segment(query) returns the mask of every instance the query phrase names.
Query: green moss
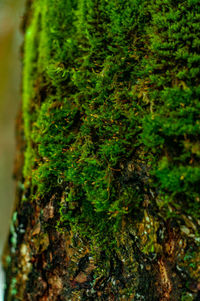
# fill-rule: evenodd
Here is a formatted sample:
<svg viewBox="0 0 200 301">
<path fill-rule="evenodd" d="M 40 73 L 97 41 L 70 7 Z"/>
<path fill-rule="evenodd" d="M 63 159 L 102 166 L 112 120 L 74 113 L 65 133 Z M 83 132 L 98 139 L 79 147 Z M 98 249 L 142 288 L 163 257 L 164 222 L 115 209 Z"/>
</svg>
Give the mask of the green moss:
<svg viewBox="0 0 200 301">
<path fill-rule="evenodd" d="M 12 219 L 10 225 L 10 232 L 11 236 L 10 237 L 11 249 L 11 253 L 15 254 L 14 253 L 16 252 L 17 242 L 17 233 L 16 229 L 17 225 L 17 212 L 15 211 L 12 216 Z"/>
<path fill-rule="evenodd" d="M 129 186 L 126 190 L 119 182 L 115 182 L 116 175 L 120 172 L 119 162 L 129 159 L 133 150 L 133 146 L 137 141 L 136 136 L 139 131 L 137 112 L 141 110 L 140 106 L 132 101 L 133 96 L 129 94 L 130 87 L 135 71 L 132 72 L 132 64 L 136 66 L 137 62 L 133 57 L 129 43 L 134 37 L 129 37 L 131 29 L 129 26 L 133 21 L 132 28 L 136 27 L 134 19 L 138 11 L 136 4 L 130 7 L 128 2 L 125 6 L 123 16 L 121 14 L 122 3 L 115 7 L 114 3 L 79 1 L 78 5 L 69 1 L 60 1 L 56 11 L 50 1 L 38 2 L 33 5 L 33 15 L 25 39 L 24 97 L 24 119 L 27 144 L 25 158 L 24 177 L 32 175 L 32 185 L 37 185 L 37 193 L 35 197 L 42 196 L 46 193 L 51 193 L 64 183 L 66 187 L 70 186 L 70 194 L 66 196 L 65 200 L 69 210 L 61 210 L 61 220 L 71 223 L 86 235 L 94 229 L 99 241 L 101 240 L 99 229 L 107 229 L 112 232 L 109 227 L 111 220 L 115 221 L 116 227 L 120 223 L 121 217 L 129 211 L 128 206 L 132 201 L 140 203 L 142 197 Z M 88 227 L 83 229 L 82 220 L 88 222 Z M 122 37 L 127 35 L 127 41 Z M 42 77 L 42 89 L 40 79 Z M 78 203 L 78 206 L 72 205 Z"/>
<path fill-rule="evenodd" d="M 37 57 L 37 52 L 38 40 L 37 36 L 39 29 L 39 15 L 40 17 L 39 9 L 34 8 L 33 13 L 32 21 L 27 30 L 25 36 L 24 52 L 23 83 L 23 108 L 24 128 L 27 144 L 27 148 L 25 153 L 24 176 L 30 176 L 32 168 L 34 157 L 33 150 L 31 142 L 31 135 L 32 119 L 31 102 L 34 97 L 34 81 L 37 75 L 36 73 L 37 71 L 36 65 Z"/>
<path fill-rule="evenodd" d="M 190 301 L 194 300 L 194 299 L 191 293 L 188 293 L 183 295 L 182 294 L 181 301 Z"/>
<path fill-rule="evenodd" d="M 17 286 L 17 279 L 16 278 L 12 278 L 11 285 L 11 296 L 15 296 L 17 293 L 16 284 Z"/>
<path fill-rule="evenodd" d="M 198 200 L 199 187 L 199 139 L 200 127 L 198 115 L 199 109 L 199 87 L 198 80 L 200 69 L 196 67 L 199 61 L 198 48 L 199 34 L 197 30 L 197 25 L 199 21 L 199 9 L 196 2 L 183 2 L 177 1 L 174 5 L 169 1 L 162 2 L 156 1 L 152 15 L 152 25 L 149 29 L 149 55 L 146 61 L 146 75 L 148 72 L 149 88 L 148 95 L 149 101 L 153 101 L 154 105 L 151 112 L 143 118 L 143 130 L 141 136 L 141 140 L 144 144 L 146 149 L 152 154 L 151 165 L 151 174 L 153 177 L 154 185 L 157 189 L 158 193 L 167 197 L 172 206 L 178 207 L 192 216 L 198 217 L 200 204 Z"/>
<path fill-rule="evenodd" d="M 109 252 L 106 243 L 116 245 L 115 234 L 121 226 L 124 215 L 135 219 L 142 216 L 145 193 L 152 191 L 163 200 L 160 206 L 165 217 L 171 216 L 171 211 L 181 207 L 192 216 L 197 216 L 199 205 L 198 195 L 199 171 L 199 106 L 198 65 L 200 58 L 197 54 L 199 45 L 199 9 L 197 1 L 150 1 L 113 0 L 107 1 L 69 1 L 38 0 L 33 3 L 31 21 L 25 37 L 24 71 L 23 82 L 23 107 L 25 134 L 27 143 L 25 155 L 24 175 L 34 192 L 34 197 L 43 199 L 64 190 L 63 200 L 58 205 L 60 209 L 59 227 L 63 229 L 69 227 L 82 237 L 90 237 L 94 244 L 105 245 L 105 249 Z M 148 245 L 147 253 L 156 248 L 150 241 Z"/>
</svg>

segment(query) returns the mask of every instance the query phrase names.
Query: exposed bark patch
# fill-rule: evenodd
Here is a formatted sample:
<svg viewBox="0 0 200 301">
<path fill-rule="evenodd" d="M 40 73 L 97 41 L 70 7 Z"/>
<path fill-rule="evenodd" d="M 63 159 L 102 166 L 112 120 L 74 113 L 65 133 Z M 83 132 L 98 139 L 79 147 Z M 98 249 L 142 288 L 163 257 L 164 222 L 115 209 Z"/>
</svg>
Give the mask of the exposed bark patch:
<svg viewBox="0 0 200 301">
<path fill-rule="evenodd" d="M 162 258 L 158 260 L 158 264 L 160 277 L 160 285 L 159 289 L 160 295 L 160 301 L 165 301 L 170 300 L 170 295 L 172 290 L 172 286 L 165 263 Z"/>
</svg>

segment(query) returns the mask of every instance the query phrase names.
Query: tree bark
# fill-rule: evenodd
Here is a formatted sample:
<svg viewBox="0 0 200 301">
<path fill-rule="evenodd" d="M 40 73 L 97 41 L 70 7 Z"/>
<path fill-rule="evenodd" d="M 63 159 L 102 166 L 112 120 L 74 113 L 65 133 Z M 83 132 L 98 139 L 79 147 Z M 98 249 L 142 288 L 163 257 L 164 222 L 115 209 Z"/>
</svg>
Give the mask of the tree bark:
<svg viewBox="0 0 200 301">
<path fill-rule="evenodd" d="M 200 14 L 199 1 L 91 0 L 28 0 L 22 27 L 24 31 L 22 106 L 17 122 L 17 145 L 15 171 L 16 183 L 16 201 L 7 245 L 4 254 L 4 265 L 6 273 L 6 283 L 5 300 L 144 300 L 149 301 L 164 300 L 200 300 L 199 261 L 199 242 L 200 168 L 199 164 L 200 148 L 199 98 L 200 94 L 199 80 Z"/>
</svg>

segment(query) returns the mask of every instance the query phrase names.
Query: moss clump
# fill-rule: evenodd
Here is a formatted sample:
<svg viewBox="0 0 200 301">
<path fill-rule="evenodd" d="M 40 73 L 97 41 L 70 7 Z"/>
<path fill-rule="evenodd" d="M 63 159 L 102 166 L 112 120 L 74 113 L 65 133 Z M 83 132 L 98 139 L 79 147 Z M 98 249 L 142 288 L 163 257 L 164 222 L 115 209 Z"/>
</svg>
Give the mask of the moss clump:
<svg viewBox="0 0 200 301">
<path fill-rule="evenodd" d="M 199 131 L 199 104 L 198 99 L 200 91 L 198 84 L 199 69 L 198 64 L 200 57 L 197 53 L 200 43 L 198 26 L 199 18 L 199 10 L 198 1 L 146 1 L 116 0 L 104 1 L 36 0 L 32 6 L 32 16 L 25 38 L 23 94 L 23 104 L 25 132 L 27 144 L 25 156 L 24 176 L 34 192 L 33 199 L 45 199 L 59 191 L 64 191 L 63 198 L 60 202 L 60 227 L 69 227 L 83 237 L 87 236 L 96 244 L 105 245 L 108 241 L 112 246 L 116 244 L 113 232 L 118 230 L 125 215 L 134 217 L 143 215 L 141 208 L 144 203 L 146 193 L 165 198 L 167 204 L 171 204 L 175 214 L 177 208 L 182 207 L 184 211 L 194 216 L 198 215 L 199 201 Z M 157 209 L 155 199 L 150 206 Z M 164 212 L 165 217 L 169 215 L 168 207 Z"/>
<path fill-rule="evenodd" d="M 152 15 L 152 20 L 149 32 L 149 52 L 145 69 L 149 83 L 149 92 L 148 94 L 149 102 L 153 104 L 151 112 L 143 118 L 143 131 L 141 135 L 141 139 L 145 146 L 146 150 L 152 153 L 151 173 L 153 177 L 154 184 L 157 188 L 159 193 L 168 197 L 169 203 L 180 208 L 193 216 L 199 217 L 199 208 L 200 204 L 199 199 L 199 143 L 200 125 L 198 116 L 200 107 L 199 100 L 200 93 L 198 80 L 200 73 L 200 68 L 198 67 L 200 60 L 198 53 L 200 36 L 197 29 L 199 21 L 199 9 L 197 1 L 176 1 L 176 4 L 169 1 L 156 1 Z"/>
<path fill-rule="evenodd" d="M 144 35 L 143 31 L 145 16 L 144 5 L 142 1 L 119 3 L 103 1 L 72 1 L 61 1 L 53 6 L 51 1 L 37 1 L 32 5 L 33 17 L 28 29 L 25 42 L 24 77 L 24 116 L 27 145 L 24 177 L 31 175 L 32 187 L 36 187 L 35 198 L 42 197 L 46 194 L 53 193 L 64 186 L 66 191 L 65 197 L 65 203 L 60 205 L 61 220 L 79 230 L 82 235 L 93 235 L 98 242 L 105 240 L 103 233 L 110 230 L 110 236 L 121 222 L 122 216 L 140 205 L 143 199 L 142 193 L 128 183 L 124 186 L 127 171 L 122 171 L 120 164 L 127 166 L 138 146 L 138 135 L 141 131 L 141 125 L 140 116 L 143 110 L 132 90 L 133 83 L 137 81 L 137 73 L 142 52 L 137 46 L 137 35 Z"/>
</svg>

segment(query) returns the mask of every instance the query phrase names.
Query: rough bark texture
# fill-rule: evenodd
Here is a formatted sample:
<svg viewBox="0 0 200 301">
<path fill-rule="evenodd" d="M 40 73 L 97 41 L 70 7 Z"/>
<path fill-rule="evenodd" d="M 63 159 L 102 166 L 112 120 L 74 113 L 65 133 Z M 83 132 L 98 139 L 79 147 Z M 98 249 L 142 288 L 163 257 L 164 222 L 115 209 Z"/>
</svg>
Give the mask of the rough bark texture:
<svg viewBox="0 0 200 301">
<path fill-rule="evenodd" d="M 199 30 L 200 12 L 199 1 L 91 0 L 29 0 L 23 24 L 25 39 L 23 50 L 23 95 L 22 114 L 18 119 L 18 142 L 15 174 L 17 182 L 16 206 L 11 223 L 10 234 L 4 256 L 4 264 L 6 272 L 6 285 L 5 300 L 136 300 L 155 301 L 200 300 L 199 259 L 199 242 L 200 168 L 199 164 L 200 148 L 199 95 L 200 34 Z"/>
</svg>

